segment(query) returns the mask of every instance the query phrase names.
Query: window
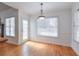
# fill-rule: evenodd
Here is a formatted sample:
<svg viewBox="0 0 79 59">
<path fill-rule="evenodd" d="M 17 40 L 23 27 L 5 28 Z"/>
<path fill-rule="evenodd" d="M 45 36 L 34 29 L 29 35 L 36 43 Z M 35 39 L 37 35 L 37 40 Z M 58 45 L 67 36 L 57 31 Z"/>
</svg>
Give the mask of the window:
<svg viewBox="0 0 79 59">
<path fill-rule="evenodd" d="M 15 36 L 15 17 L 9 17 L 11 18 L 6 18 L 6 19 L 5 23 L 6 21 L 6 26 L 5 24 L 6 28 L 6 35 L 9 36 Z"/>
<path fill-rule="evenodd" d="M 23 40 L 24 40 L 28 39 L 28 20 L 23 20 Z"/>
<path fill-rule="evenodd" d="M 77 11 L 74 15 L 75 19 L 74 17 L 73 23 L 74 35 L 74 40 L 78 42 L 79 42 L 79 11 Z"/>
<path fill-rule="evenodd" d="M 50 17 L 52 18 L 47 18 L 44 20 L 38 19 L 37 22 L 37 34 L 43 36 L 50 36 L 57 37 L 58 35 L 58 18 L 56 17 Z"/>
</svg>

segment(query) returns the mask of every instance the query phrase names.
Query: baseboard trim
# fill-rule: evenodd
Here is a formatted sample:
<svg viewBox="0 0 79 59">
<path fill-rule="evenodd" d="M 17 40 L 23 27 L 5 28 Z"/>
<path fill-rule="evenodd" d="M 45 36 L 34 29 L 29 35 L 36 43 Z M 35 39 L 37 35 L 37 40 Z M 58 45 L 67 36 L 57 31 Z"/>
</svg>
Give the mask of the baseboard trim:
<svg viewBox="0 0 79 59">
<path fill-rule="evenodd" d="M 49 44 L 53 44 L 61 46 L 69 47 L 72 48 L 72 47 L 65 45 L 60 44 L 55 42 L 55 43 L 43 42 L 35 40 L 29 40 L 31 41 L 40 43 Z"/>
<path fill-rule="evenodd" d="M 78 56 L 79 56 L 79 54 L 77 50 L 75 48 L 71 46 L 71 47 Z"/>
<path fill-rule="evenodd" d="M 15 45 L 19 45 L 20 44 L 10 41 L 5 42 L 11 44 Z"/>
</svg>

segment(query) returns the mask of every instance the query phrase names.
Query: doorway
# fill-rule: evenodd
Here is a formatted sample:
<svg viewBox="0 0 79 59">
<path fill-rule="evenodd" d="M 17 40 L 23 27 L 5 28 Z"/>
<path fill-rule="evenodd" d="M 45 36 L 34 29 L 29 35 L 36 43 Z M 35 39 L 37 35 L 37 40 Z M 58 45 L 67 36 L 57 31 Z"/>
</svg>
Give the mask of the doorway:
<svg viewBox="0 0 79 59">
<path fill-rule="evenodd" d="M 27 41 L 28 39 L 28 20 L 25 20 L 24 18 L 23 23 L 23 42 Z"/>
</svg>

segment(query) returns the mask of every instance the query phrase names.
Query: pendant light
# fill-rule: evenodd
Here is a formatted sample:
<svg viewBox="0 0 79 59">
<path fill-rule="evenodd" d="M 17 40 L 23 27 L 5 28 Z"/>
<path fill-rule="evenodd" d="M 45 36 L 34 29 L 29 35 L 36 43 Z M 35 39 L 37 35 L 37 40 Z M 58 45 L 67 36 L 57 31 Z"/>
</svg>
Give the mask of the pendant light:
<svg viewBox="0 0 79 59">
<path fill-rule="evenodd" d="M 43 11 L 42 6 L 43 8 L 43 3 L 39 4 L 41 5 L 41 16 L 38 17 L 38 19 L 44 20 L 45 18 L 45 16 L 43 16 Z"/>
</svg>

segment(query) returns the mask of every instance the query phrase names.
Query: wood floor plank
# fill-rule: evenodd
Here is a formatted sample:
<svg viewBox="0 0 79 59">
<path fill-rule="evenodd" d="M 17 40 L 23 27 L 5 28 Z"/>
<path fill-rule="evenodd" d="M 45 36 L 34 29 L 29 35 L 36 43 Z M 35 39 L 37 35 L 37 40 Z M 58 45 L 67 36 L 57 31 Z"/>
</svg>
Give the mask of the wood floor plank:
<svg viewBox="0 0 79 59">
<path fill-rule="evenodd" d="M 37 42 L 29 41 L 24 44 L 20 46 L 10 44 L 4 43 L 2 46 L 0 43 L 0 56 L 76 56 L 76 54 L 73 50 L 72 48 L 58 45 L 52 44 L 39 43 Z"/>
</svg>

